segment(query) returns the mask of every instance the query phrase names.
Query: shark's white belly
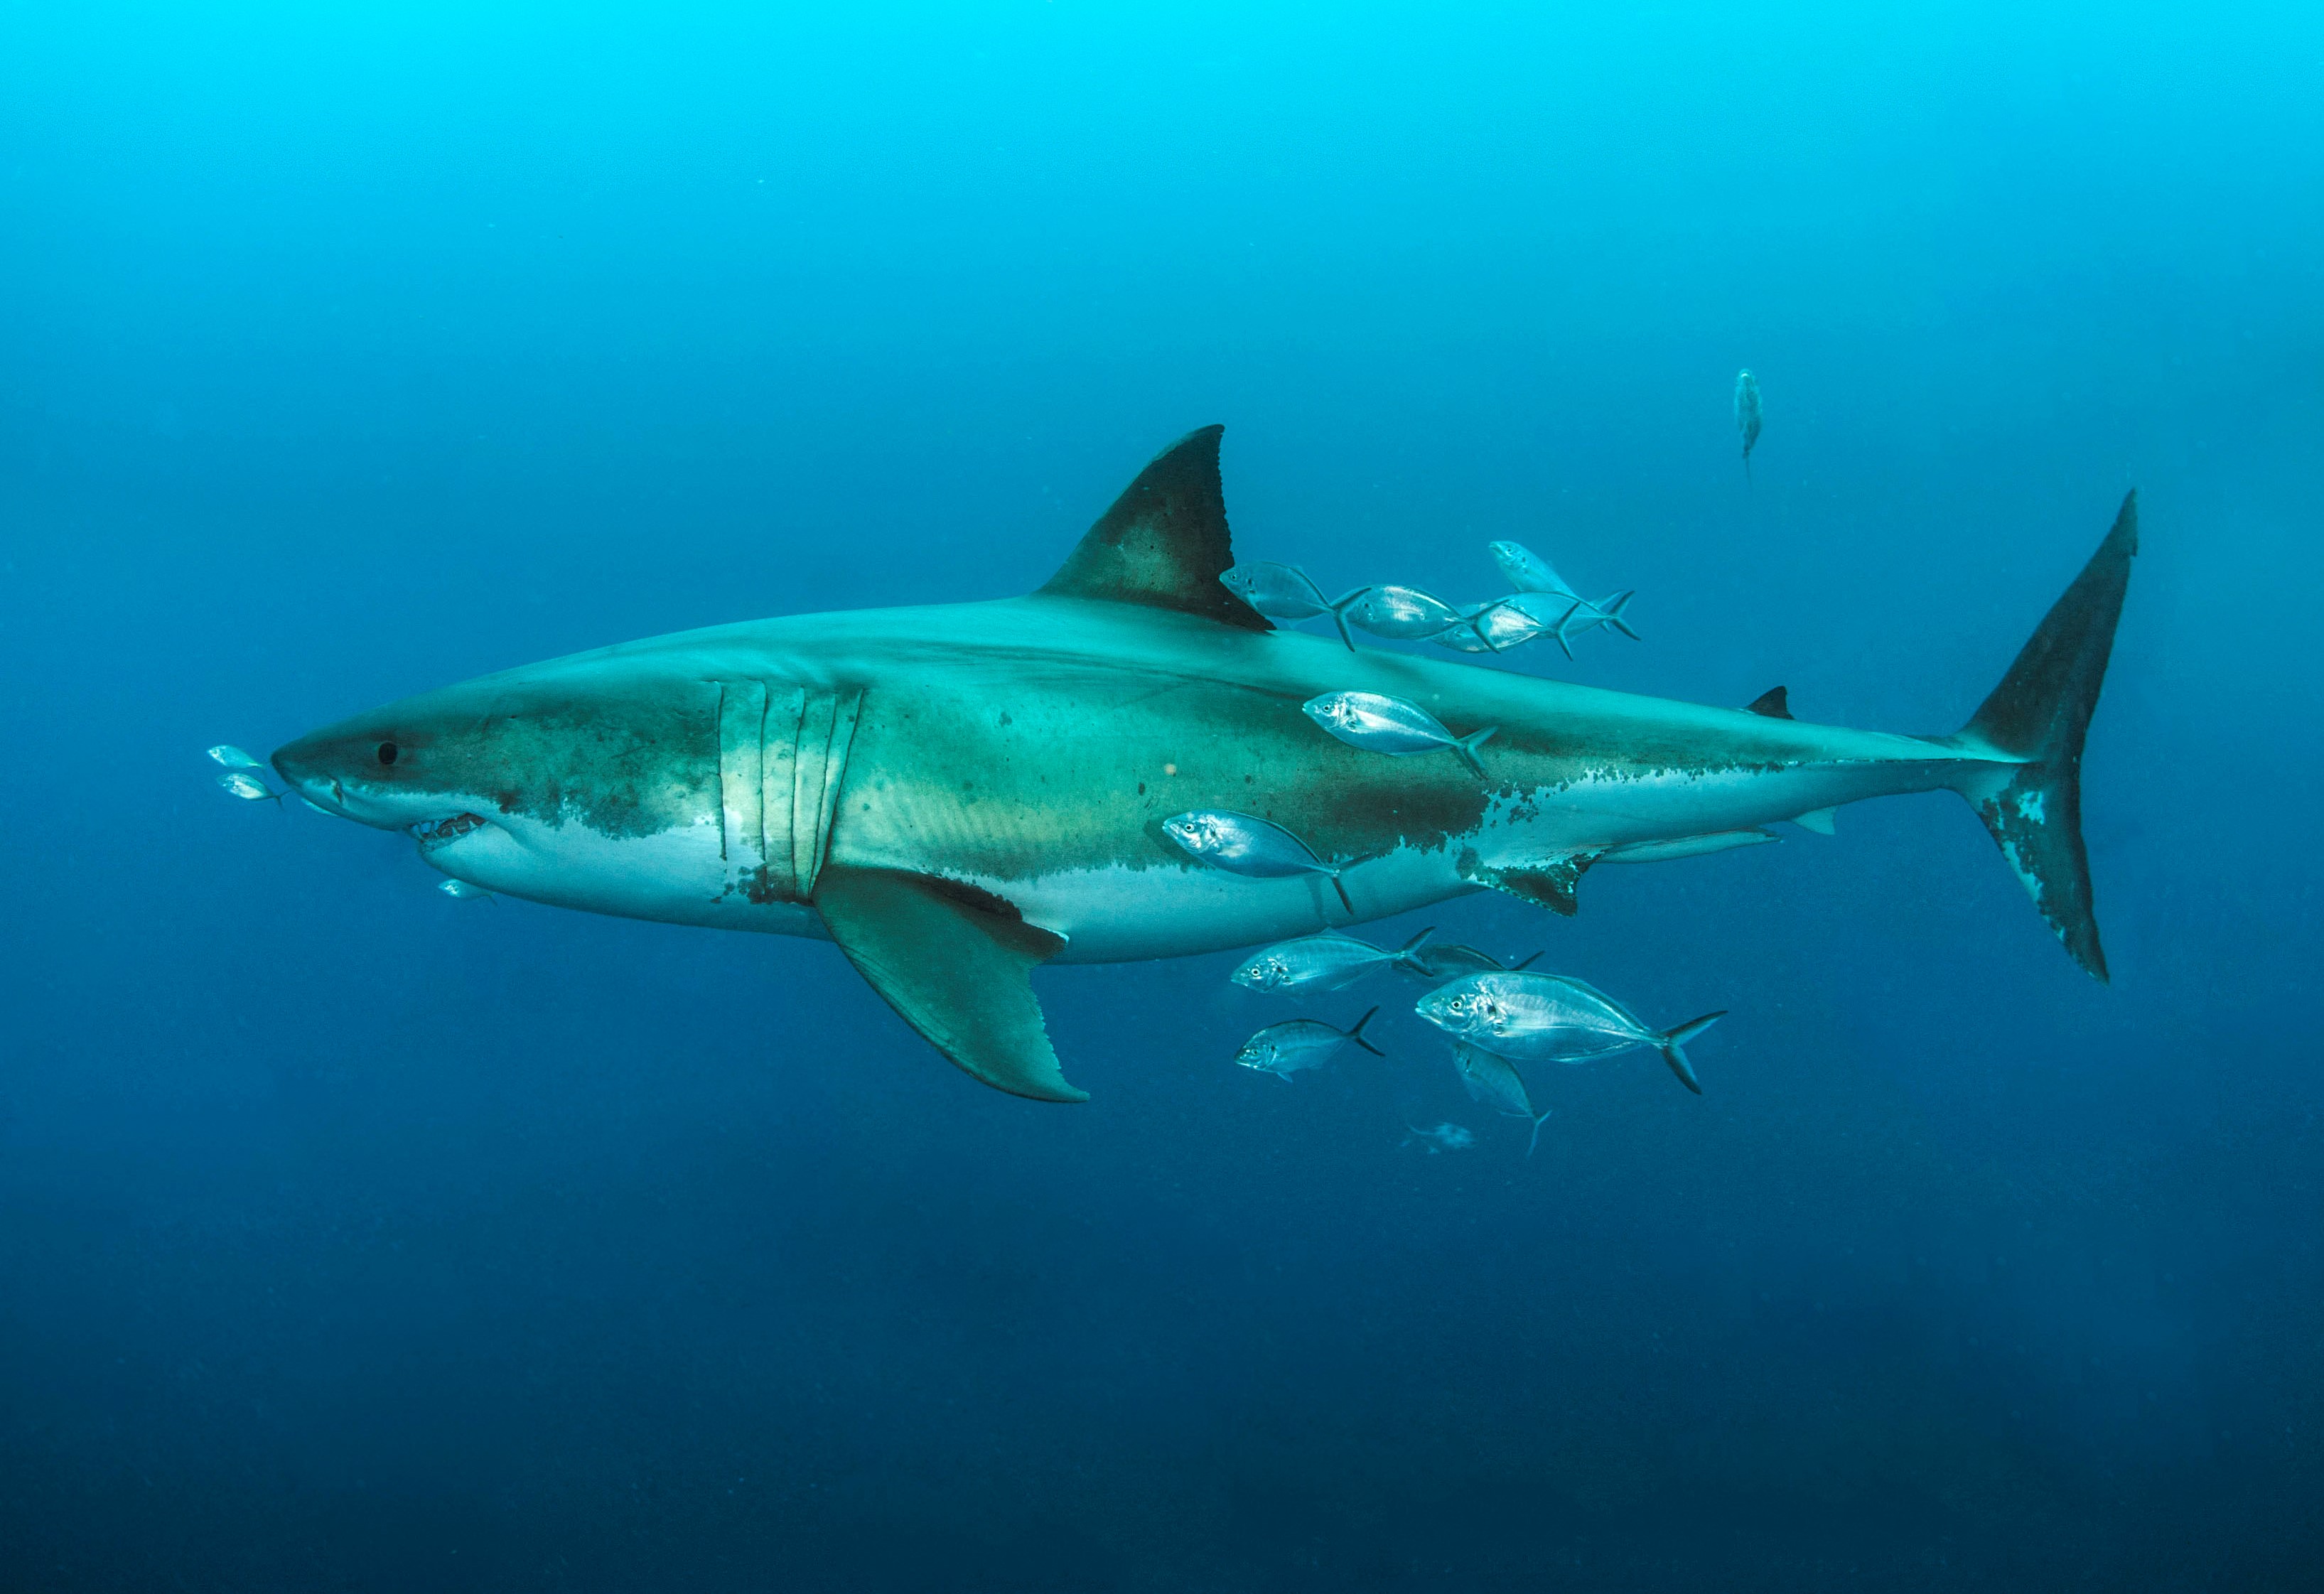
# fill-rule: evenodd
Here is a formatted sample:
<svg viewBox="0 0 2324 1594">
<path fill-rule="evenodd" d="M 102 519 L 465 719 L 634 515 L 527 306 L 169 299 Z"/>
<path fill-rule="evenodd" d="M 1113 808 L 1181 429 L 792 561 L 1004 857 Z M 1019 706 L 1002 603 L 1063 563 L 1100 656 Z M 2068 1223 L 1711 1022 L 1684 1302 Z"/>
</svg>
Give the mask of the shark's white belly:
<svg viewBox="0 0 2324 1594">
<path fill-rule="evenodd" d="M 1108 963 L 1172 957 L 1246 946 L 1408 912 L 1482 889 L 1462 872 L 1462 860 L 1508 869 L 1621 843 L 1670 840 L 1751 826 L 1870 796 L 1935 784 L 1932 763 L 1925 779 L 1910 766 L 1864 766 L 1592 781 L 1499 799 L 1478 828 L 1435 848 L 1401 847 L 1382 856 L 1344 861 L 1340 878 L 1355 912 L 1343 906 L 1326 875 L 1248 879 L 1177 857 L 1150 857 L 1019 879 L 964 877 L 1018 907 L 1028 921 L 1065 939 L 1060 962 Z M 803 903 L 752 900 L 736 883 L 716 820 L 639 837 L 611 837 L 578 823 L 554 825 L 510 815 L 423 852 L 429 862 L 451 876 L 508 896 L 601 914 L 717 928 L 827 938 L 819 917 Z"/>
<path fill-rule="evenodd" d="M 498 893 L 549 905 L 619 917 L 719 928 L 827 938 L 818 917 L 807 905 L 779 901 L 756 902 L 734 887 L 717 825 L 711 821 L 639 837 L 611 837 L 576 822 L 554 826 L 514 815 L 497 819 L 447 843 L 422 851 L 425 861 L 452 877 Z"/>
</svg>

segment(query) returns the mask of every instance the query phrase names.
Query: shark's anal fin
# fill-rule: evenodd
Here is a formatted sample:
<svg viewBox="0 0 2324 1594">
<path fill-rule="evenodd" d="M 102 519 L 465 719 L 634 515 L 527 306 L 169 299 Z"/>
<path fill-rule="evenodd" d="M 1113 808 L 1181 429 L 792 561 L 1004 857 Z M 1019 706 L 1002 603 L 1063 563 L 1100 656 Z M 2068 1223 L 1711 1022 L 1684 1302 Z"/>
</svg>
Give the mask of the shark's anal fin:
<svg viewBox="0 0 2324 1594">
<path fill-rule="evenodd" d="M 1271 623 L 1218 579 L 1233 563 L 1218 460 L 1222 427 L 1214 425 L 1193 432 L 1157 456 L 1085 535 L 1054 576 L 1038 590 L 1043 594 L 1113 601 L 1179 610 L 1251 631 L 1270 631 Z"/>
<path fill-rule="evenodd" d="M 1484 863 L 1475 852 L 1464 850 L 1456 861 L 1456 871 L 1463 879 L 1571 917 L 1578 912 L 1576 891 L 1580 877 L 1598 860 L 1597 852 L 1586 851 L 1520 863 L 1494 865 Z"/>
<path fill-rule="evenodd" d="M 1088 1099 L 1063 1076 L 1028 974 L 1064 945 L 1057 936 L 1024 923 L 997 899 L 988 903 L 983 893 L 908 873 L 826 864 L 816 880 L 813 902 L 828 931 L 853 965 L 906 1022 L 962 1069 L 1001 1091 L 1037 1100 L 1075 1102 Z"/>
</svg>

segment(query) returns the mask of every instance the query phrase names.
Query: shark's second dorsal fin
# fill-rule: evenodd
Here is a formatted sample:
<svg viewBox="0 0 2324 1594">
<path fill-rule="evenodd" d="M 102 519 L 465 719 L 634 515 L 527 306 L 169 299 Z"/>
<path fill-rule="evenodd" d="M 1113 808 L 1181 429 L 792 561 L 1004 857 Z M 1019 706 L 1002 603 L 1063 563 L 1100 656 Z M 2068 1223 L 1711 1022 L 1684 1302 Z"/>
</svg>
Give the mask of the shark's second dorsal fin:
<svg viewBox="0 0 2324 1594">
<path fill-rule="evenodd" d="M 1044 594 L 1115 601 L 1180 610 L 1252 631 L 1270 631 L 1270 623 L 1219 581 L 1233 562 L 1218 461 L 1222 426 L 1213 425 L 1193 432 L 1157 456 L 1089 530 L 1055 576 L 1038 591 Z"/>
</svg>

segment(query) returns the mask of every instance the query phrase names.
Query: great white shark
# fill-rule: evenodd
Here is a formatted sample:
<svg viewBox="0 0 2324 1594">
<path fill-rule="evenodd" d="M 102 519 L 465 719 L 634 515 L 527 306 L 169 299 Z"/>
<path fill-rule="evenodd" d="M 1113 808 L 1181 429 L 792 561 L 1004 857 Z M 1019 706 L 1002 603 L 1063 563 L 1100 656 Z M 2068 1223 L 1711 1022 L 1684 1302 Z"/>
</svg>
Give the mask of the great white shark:
<svg viewBox="0 0 2324 1594">
<path fill-rule="evenodd" d="M 1488 888 L 1570 915 L 1582 872 L 1608 853 L 1678 856 L 1866 798 L 1948 788 L 1969 800 L 2073 960 L 2106 980 L 2080 818 L 2080 762 L 2137 545 L 2135 497 L 1977 713 L 1953 734 L 1908 736 L 1783 718 L 1778 694 L 1747 711 L 1639 696 L 1277 630 L 1219 580 L 1233 562 L 1218 464 L 1221 427 L 1208 427 L 1155 457 L 1036 594 L 1001 601 L 789 616 L 677 633 L 505 671 L 399 701 L 301 737 L 273 754 L 275 770 L 312 804 L 364 825 L 413 834 L 427 861 L 454 879 L 512 897 L 621 917 L 830 939 L 910 1027 L 977 1079 L 1023 1097 L 1084 1101 L 1062 1072 L 1028 977 L 1037 964 L 1146 960 L 1237 947 L 1397 914 Z M 1460 735 L 1497 725 L 1479 775 L 1451 756 L 1399 760 L 1341 743 L 1301 711 L 1315 696 L 1351 688 L 1409 699 Z M 1198 808 L 1252 814 L 1292 831 L 1340 876 L 1246 879 L 1195 861 L 1164 835 L 1162 820 Z"/>
</svg>

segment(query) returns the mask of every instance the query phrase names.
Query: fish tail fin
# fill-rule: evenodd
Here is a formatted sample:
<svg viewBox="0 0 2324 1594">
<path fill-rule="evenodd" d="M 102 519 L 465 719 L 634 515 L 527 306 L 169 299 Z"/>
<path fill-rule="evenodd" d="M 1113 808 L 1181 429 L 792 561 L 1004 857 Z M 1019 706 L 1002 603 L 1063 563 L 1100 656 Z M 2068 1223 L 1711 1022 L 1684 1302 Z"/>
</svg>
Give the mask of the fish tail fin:
<svg viewBox="0 0 2324 1594">
<path fill-rule="evenodd" d="M 1416 973 L 1425 973 L 1425 969 L 1414 956 L 1428 941 L 1434 933 L 1435 926 L 1429 926 L 1422 930 L 1399 947 L 1392 956 L 1392 962 L 1397 965 Z"/>
<path fill-rule="evenodd" d="M 1576 621 L 1582 616 L 1583 611 L 1592 606 L 1577 597 L 1550 632 L 1570 662 L 1575 657 L 1569 634 Z"/>
<path fill-rule="evenodd" d="M 1544 951 L 1538 950 L 1520 962 L 1509 966 L 1508 972 L 1519 972 L 1524 971 L 1544 955 Z"/>
<path fill-rule="evenodd" d="M 1465 737 L 1457 739 L 1452 744 L 1454 750 L 1473 772 L 1481 777 L 1487 775 L 1477 751 L 1498 732 L 1499 726 L 1488 726 Z"/>
<path fill-rule="evenodd" d="M 1973 806 L 2070 957 L 2101 983 L 2109 978 L 2094 912 L 2093 895 L 2080 821 L 2080 767 L 2088 727 L 2101 689 L 2138 539 L 2135 492 L 2126 496 L 2108 536 L 2023 648 L 2007 674 L 1951 742 L 1976 757 L 1964 760 L 1950 783 Z"/>
<path fill-rule="evenodd" d="M 1623 616 L 1624 612 L 1635 594 L 1635 590 L 1626 590 L 1612 596 L 1597 605 L 1605 623 L 1634 640 L 1642 640 Z"/>
<path fill-rule="evenodd" d="M 1727 1015 L 1724 1009 L 1706 1014 L 1669 1029 L 1655 1038 L 1664 1058 L 1678 1079 L 1691 1091 L 1699 1095 L 1702 1091 L 1693 1069 L 1683 1050 L 1683 1046 Z"/>
<path fill-rule="evenodd" d="M 1526 1155 L 1530 1158 L 1536 1147 L 1540 1130 L 1543 1125 L 1552 1114 L 1552 1110 L 1545 1109 L 1530 1119 L 1532 1129 Z"/>
<path fill-rule="evenodd" d="M 1375 1055 L 1383 1057 L 1387 1055 L 1364 1037 L 1363 1033 L 1366 1027 L 1380 1009 L 1377 1005 L 1366 1012 L 1345 1034 L 1346 1038 Z"/>
<path fill-rule="evenodd" d="M 1341 869 L 1325 867 L 1322 871 L 1330 879 L 1334 889 L 1346 910 L 1350 914 L 1351 922 L 1357 917 L 1356 911 L 1342 881 Z"/>
<path fill-rule="evenodd" d="M 1327 605 L 1342 640 L 1351 651 L 1357 650 L 1346 616 L 1346 611 L 1374 589 L 1370 584 L 1354 589 Z"/>
</svg>

